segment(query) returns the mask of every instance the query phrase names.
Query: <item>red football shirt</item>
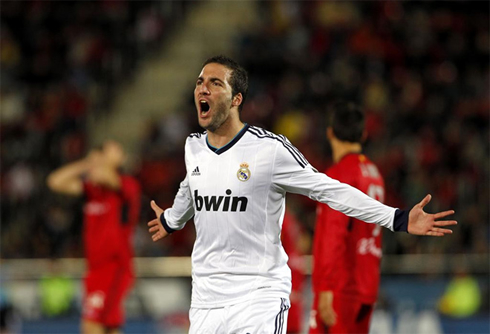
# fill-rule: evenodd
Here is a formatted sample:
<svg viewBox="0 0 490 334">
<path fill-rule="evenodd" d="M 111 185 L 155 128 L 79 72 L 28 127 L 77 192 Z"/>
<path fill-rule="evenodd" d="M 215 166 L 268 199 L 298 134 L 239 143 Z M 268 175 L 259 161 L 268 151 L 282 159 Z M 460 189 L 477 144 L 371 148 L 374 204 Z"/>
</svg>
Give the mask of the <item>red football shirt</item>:
<svg viewBox="0 0 490 334">
<path fill-rule="evenodd" d="M 120 191 L 123 201 L 122 223 L 123 243 L 123 262 L 133 274 L 133 261 L 132 261 L 134 254 L 132 241 L 135 228 L 139 220 L 141 205 L 141 188 L 139 182 L 134 178 L 130 176 L 121 176 L 121 187 Z"/>
<path fill-rule="evenodd" d="M 288 263 L 291 270 L 292 280 L 292 291 L 290 297 L 291 307 L 289 311 L 287 327 L 289 333 L 294 333 L 301 332 L 303 323 L 303 291 L 305 279 L 304 269 L 305 265 L 303 257 L 303 253 L 299 247 L 298 243 L 300 236 L 304 233 L 300 223 L 293 214 L 286 210 L 283 222 L 281 237 L 281 241 L 286 252 L 289 258 Z"/>
<path fill-rule="evenodd" d="M 320 203 L 317 207 L 317 218 L 314 236 L 313 254 L 314 258 L 312 279 L 314 292 L 332 290 L 335 296 L 342 296 L 348 298 L 355 298 L 364 303 L 373 304 L 377 298 L 380 277 L 381 247 L 381 227 L 374 224 L 369 224 L 347 216 Z M 349 154 L 340 159 L 342 160 L 326 171 L 327 175 L 344 183 L 350 184 L 372 197 L 382 202 L 384 201 L 384 182 L 377 168 L 364 154 Z"/>
<path fill-rule="evenodd" d="M 86 201 L 84 207 L 84 240 L 85 254 L 89 270 L 100 267 L 109 262 L 116 261 L 127 266 L 132 270 L 131 259 L 133 255 L 131 239 L 134 227 L 138 219 L 140 207 L 140 188 L 138 182 L 130 176 L 121 176 L 121 188 L 118 190 L 112 190 L 90 182 L 84 182 L 84 192 L 86 197 Z"/>
</svg>

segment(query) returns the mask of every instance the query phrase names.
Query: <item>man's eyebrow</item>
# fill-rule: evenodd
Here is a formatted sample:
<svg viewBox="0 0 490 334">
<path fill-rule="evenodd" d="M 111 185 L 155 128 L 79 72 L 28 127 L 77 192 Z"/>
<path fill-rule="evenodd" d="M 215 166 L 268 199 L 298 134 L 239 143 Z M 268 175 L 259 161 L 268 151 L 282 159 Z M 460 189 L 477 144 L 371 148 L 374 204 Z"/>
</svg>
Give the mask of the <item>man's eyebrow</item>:
<svg viewBox="0 0 490 334">
<path fill-rule="evenodd" d="M 216 77 L 213 77 L 209 79 L 211 80 L 209 81 L 213 82 L 218 81 L 224 84 L 224 82 L 220 79 Z"/>
<path fill-rule="evenodd" d="M 216 77 L 212 77 L 208 79 L 212 82 L 216 82 L 217 81 L 223 83 L 221 84 L 225 84 L 225 82 L 220 79 Z M 196 81 L 204 81 L 204 77 L 203 76 L 199 76 Z"/>
</svg>

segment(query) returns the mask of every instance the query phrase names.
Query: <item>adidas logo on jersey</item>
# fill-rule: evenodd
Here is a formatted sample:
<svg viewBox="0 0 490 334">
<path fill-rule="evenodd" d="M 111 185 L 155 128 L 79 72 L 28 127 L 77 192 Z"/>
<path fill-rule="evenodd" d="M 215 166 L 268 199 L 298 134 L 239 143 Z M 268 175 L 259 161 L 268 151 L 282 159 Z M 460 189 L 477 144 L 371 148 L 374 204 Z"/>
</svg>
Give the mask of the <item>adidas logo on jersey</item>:
<svg viewBox="0 0 490 334">
<path fill-rule="evenodd" d="M 195 209 L 200 212 L 203 208 L 206 211 L 220 211 L 229 212 L 227 211 L 235 212 L 240 211 L 242 212 L 246 210 L 248 204 L 248 200 L 246 197 L 228 196 L 199 196 L 197 188 L 194 192 Z M 226 195 L 231 195 L 232 191 L 229 189 L 226 190 Z"/>
<path fill-rule="evenodd" d="M 199 176 L 201 175 L 199 169 L 198 165 L 193 171 L 192 170 L 191 176 Z"/>
</svg>

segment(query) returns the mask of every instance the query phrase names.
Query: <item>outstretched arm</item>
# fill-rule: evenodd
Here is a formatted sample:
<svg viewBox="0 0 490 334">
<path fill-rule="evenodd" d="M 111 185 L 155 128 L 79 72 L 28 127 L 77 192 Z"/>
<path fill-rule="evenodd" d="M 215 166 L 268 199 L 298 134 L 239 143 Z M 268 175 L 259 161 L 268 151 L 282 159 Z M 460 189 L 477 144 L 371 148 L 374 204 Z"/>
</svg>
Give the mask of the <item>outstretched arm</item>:
<svg viewBox="0 0 490 334">
<path fill-rule="evenodd" d="M 408 233 L 416 235 L 437 236 L 443 236 L 446 234 L 451 234 L 452 230 L 442 227 L 456 225 L 458 221 L 452 220 L 437 220 L 448 216 L 454 214 L 454 210 L 450 210 L 434 214 L 430 214 L 423 211 L 423 208 L 431 201 L 431 195 L 429 194 L 419 203 L 410 210 L 408 217 Z"/>
<path fill-rule="evenodd" d="M 274 175 L 274 184 L 283 191 L 305 195 L 314 200 L 328 205 L 335 210 L 368 223 L 374 223 L 394 231 L 402 231 L 416 235 L 441 236 L 453 232 L 443 227 L 457 224 L 456 220 L 438 220 L 454 213 L 453 209 L 435 214 L 429 214 L 423 211 L 424 206 L 430 201 L 431 195 L 427 196 L 410 210 L 401 210 L 385 205 L 346 183 L 342 183 L 322 173 L 318 173 L 309 165 L 303 168 L 293 159 L 283 152 L 278 163 L 286 167 Z"/>
</svg>

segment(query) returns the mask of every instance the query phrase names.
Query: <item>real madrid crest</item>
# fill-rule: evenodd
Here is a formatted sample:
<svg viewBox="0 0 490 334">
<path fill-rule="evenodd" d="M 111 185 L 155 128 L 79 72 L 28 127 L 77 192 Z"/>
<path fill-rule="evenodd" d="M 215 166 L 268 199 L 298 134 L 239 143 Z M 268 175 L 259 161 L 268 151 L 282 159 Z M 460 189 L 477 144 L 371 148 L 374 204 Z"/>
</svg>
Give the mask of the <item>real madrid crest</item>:
<svg viewBox="0 0 490 334">
<path fill-rule="evenodd" d="M 249 180 L 251 176 L 251 173 L 248 167 L 250 166 L 245 162 L 240 164 L 240 167 L 237 173 L 237 177 L 239 180 L 244 182 Z"/>
</svg>

